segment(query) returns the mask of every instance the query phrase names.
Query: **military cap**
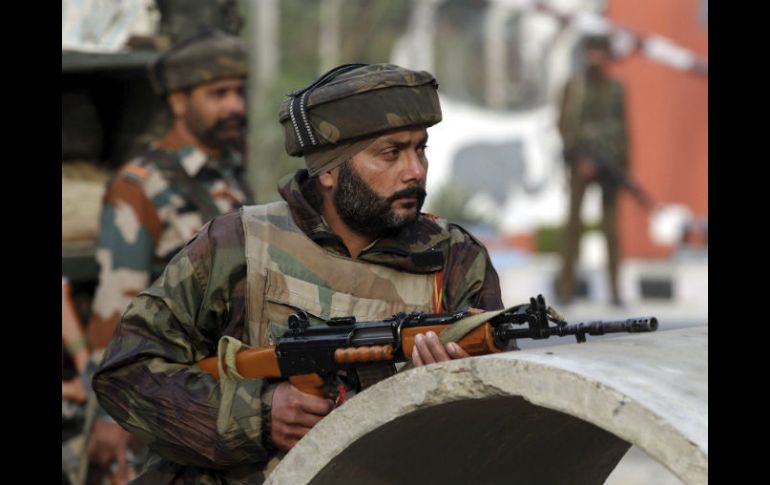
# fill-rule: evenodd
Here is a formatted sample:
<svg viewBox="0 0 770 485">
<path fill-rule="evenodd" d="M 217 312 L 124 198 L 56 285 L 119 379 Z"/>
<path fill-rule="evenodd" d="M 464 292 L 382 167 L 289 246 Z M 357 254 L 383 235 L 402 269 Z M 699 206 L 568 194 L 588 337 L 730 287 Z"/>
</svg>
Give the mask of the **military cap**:
<svg viewBox="0 0 770 485">
<path fill-rule="evenodd" d="M 308 86 L 289 93 L 280 108 L 279 119 L 284 129 L 286 152 L 292 156 L 307 156 L 321 150 L 352 143 L 395 129 L 419 126 L 428 127 L 441 121 L 442 117 L 437 91 L 438 84 L 433 75 L 425 71 L 414 71 L 390 64 L 346 64 L 330 70 Z"/>
<path fill-rule="evenodd" d="M 173 46 L 150 64 L 149 69 L 150 80 L 156 93 L 160 95 L 166 94 L 171 91 L 182 89 L 228 77 L 245 77 L 248 72 L 246 49 L 244 43 L 237 37 L 218 30 L 209 30 L 190 37 Z"/>
</svg>

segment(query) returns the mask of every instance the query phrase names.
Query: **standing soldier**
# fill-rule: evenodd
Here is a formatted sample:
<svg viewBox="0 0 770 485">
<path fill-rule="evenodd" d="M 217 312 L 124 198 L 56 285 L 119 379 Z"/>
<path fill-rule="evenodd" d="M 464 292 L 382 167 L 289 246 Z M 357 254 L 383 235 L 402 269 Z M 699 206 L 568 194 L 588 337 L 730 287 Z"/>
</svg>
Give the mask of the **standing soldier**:
<svg viewBox="0 0 770 485">
<path fill-rule="evenodd" d="M 150 66 L 150 78 L 157 93 L 164 97 L 173 119 L 173 126 L 148 153 L 124 164 L 108 187 L 102 209 L 99 241 L 96 257 L 101 268 L 88 329 L 90 345 L 96 350 L 93 364 L 97 363 L 128 303 L 160 273 L 165 265 L 206 222 L 215 216 L 232 211 L 254 200 L 243 177 L 243 153 L 246 127 L 245 84 L 247 65 L 245 46 L 237 37 L 214 30 L 195 35 L 173 46 Z M 92 462 L 103 467 L 124 463 L 130 435 L 101 411 L 89 438 L 89 452 Z"/>
<path fill-rule="evenodd" d="M 607 243 L 609 283 L 613 305 L 621 305 L 618 287 L 618 273 L 619 259 L 616 215 L 618 182 L 608 175 L 608 167 L 614 167 L 623 173 L 628 172 L 628 141 L 625 116 L 625 98 L 623 86 L 619 80 L 610 77 L 608 70 L 611 59 L 609 39 L 605 36 L 588 36 L 584 42 L 586 69 L 572 77 L 568 82 L 564 91 L 559 127 L 563 139 L 565 159 L 570 169 L 570 196 L 569 215 L 565 230 L 563 254 L 563 264 L 558 295 L 565 301 L 570 301 L 574 295 L 574 266 L 579 253 L 579 244 L 582 228 L 580 213 L 584 193 L 589 183 L 598 182 L 602 190 L 602 229 Z"/>
</svg>

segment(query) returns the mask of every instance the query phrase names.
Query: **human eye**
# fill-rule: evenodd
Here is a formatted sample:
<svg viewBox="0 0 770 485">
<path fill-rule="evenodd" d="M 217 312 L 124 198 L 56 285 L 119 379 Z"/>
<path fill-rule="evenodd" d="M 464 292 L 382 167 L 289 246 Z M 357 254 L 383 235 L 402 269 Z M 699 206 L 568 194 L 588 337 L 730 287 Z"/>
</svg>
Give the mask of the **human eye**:
<svg viewBox="0 0 770 485">
<path fill-rule="evenodd" d="M 383 158 L 388 161 L 394 161 L 398 159 L 400 152 L 399 148 L 394 147 L 390 147 L 388 148 L 387 148 L 381 152 L 382 158 Z"/>
</svg>

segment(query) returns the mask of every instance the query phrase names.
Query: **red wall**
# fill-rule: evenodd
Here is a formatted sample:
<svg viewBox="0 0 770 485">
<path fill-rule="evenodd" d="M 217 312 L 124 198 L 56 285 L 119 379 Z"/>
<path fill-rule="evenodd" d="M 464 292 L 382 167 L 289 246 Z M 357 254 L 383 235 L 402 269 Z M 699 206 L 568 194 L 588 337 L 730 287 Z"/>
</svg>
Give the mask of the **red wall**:
<svg viewBox="0 0 770 485">
<path fill-rule="evenodd" d="M 678 70 L 647 58 L 640 51 L 618 62 L 614 67 L 614 73 L 626 83 L 628 98 L 627 112 L 631 138 L 631 168 L 633 176 L 642 184 L 657 202 L 686 204 L 697 217 L 708 217 L 708 80 L 704 76 Z M 697 54 L 705 60 L 708 56 L 708 28 L 700 19 L 698 0 L 610 0 L 607 15 L 615 24 L 632 29 L 640 35 L 655 33 L 667 38 Z M 646 212 L 625 194 L 619 203 L 622 257 L 659 258 L 668 256 L 674 248 L 655 245 L 649 238 L 649 220 Z"/>
</svg>

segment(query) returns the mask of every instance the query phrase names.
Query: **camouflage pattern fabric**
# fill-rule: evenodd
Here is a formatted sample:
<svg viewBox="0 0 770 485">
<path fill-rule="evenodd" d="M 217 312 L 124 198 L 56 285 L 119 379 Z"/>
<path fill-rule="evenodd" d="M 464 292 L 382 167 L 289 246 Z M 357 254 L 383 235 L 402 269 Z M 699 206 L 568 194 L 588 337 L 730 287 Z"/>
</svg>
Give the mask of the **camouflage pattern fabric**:
<svg viewBox="0 0 770 485">
<path fill-rule="evenodd" d="M 212 26 L 230 33 L 236 34 L 240 31 L 244 21 L 236 0 L 156 0 L 155 3 L 160 14 L 160 33 L 171 38 L 174 43 L 199 32 L 203 23 L 208 26 Z"/>
<path fill-rule="evenodd" d="M 224 78 L 235 77 L 246 77 L 248 72 L 247 55 L 245 45 L 238 37 L 216 30 L 195 35 L 175 45 L 148 66 L 150 80 L 155 92 L 160 95 Z"/>
<path fill-rule="evenodd" d="M 368 137 L 352 141 L 346 141 L 333 145 L 329 145 L 305 154 L 305 164 L 308 169 L 309 175 L 314 176 L 329 171 L 340 165 L 360 152 L 368 148 L 372 143 L 378 139 L 380 135 Z"/>
<path fill-rule="evenodd" d="M 624 170 L 628 168 L 628 140 L 625 115 L 625 95 L 623 86 L 618 80 L 608 79 L 600 83 L 590 81 L 584 72 L 570 79 L 565 88 L 559 127 L 563 139 L 566 158 L 569 163 L 582 157 L 594 159 L 599 158 Z"/>
<path fill-rule="evenodd" d="M 413 71 L 389 64 L 374 64 L 370 65 L 342 65 L 325 74 L 309 86 L 293 92 L 282 104 L 278 117 L 284 129 L 286 151 L 290 156 L 303 156 L 322 148 L 404 127 L 417 126 L 429 127 L 441 121 L 442 117 L 437 91 L 438 84 L 430 73 L 423 71 Z M 311 165 L 311 173 L 317 173 Z"/>
<path fill-rule="evenodd" d="M 92 383 L 102 405 L 114 418 L 148 445 L 154 455 L 137 483 L 261 483 L 265 465 L 275 451 L 268 451 L 269 407 L 265 407 L 261 395 L 266 383 L 259 379 L 237 381 L 224 397 L 220 383 L 194 365 L 197 361 L 215 354 L 220 337 L 229 336 L 254 346 L 246 321 L 247 273 L 244 225 L 240 214 L 232 213 L 214 219 L 176 255 L 159 278 L 132 301 L 119 326 Z M 362 252 L 357 261 L 373 266 L 421 275 L 444 269 L 444 308 L 448 311 L 470 306 L 486 309 L 502 309 L 498 277 L 483 246 L 457 225 L 450 224 L 443 228 L 430 217 L 421 216 L 415 224 L 405 228 L 396 237 L 379 239 Z M 307 201 L 301 190 L 308 179 L 307 170 L 302 170 L 282 181 L 279 191 L 288 204 L 291 219 L 306 237 L 333 256 L 350 259 L 341 239 L 333 233 Z"/>
<path fill-rule="evenodd" d="M 99 283 L 94 298 L 91 321 L 88 326 L 89 340 L 95 348 L 104 348 L 122 313 L 130 301 L 141 289 L 145 288 L 171 258 L 203 225 L 209 218 L 202 216 L 202 209 L 189 196 L 190 189 L 170 182 L 168 172 L 160 169 L 158 160 L 144 155 L 125 164 L 110 184 L 105 195 L 100 221 L 100 231 L 96 257 L 100 267 Z M 189 182 L 197 192 L 207 194 L 221 214 L 231 211 L 254 201 L 243 177 L 241 155 L 236 152 L 228 152 L 219 160 L 208 157 L 200 150 L 188 145 L 182 145 L 172 132 L 160 142 L 158 149 L 166 157 L 177 161 L 190 178 Z"/>
<path fill-rule="evenodd" d="M 329 319 L 354 315 L 361 320 L 375 320 L 389 317 L 399 311 L 411 312 L 415 311 L 432 312 L 434 283 L 433 271 L 410 272 L 332 254 L 308 239 L 291 218 L 288 205 L 284 202 L 276 202 L 265 206 L 250 206 L 242 209 L 246 239 L 248 306 L 250 340 L 265 346 L 285 332 L 288 317 L 299 309 L 305 311 L 318 322 Z M 435 230 L 424 251 L 413 246 L 412 251 L 434 261 L 429 262 L 440 270 L 443 266 L 443 253 L 432 249 L 450 236 L 448 231 Z"/>
</svg>

